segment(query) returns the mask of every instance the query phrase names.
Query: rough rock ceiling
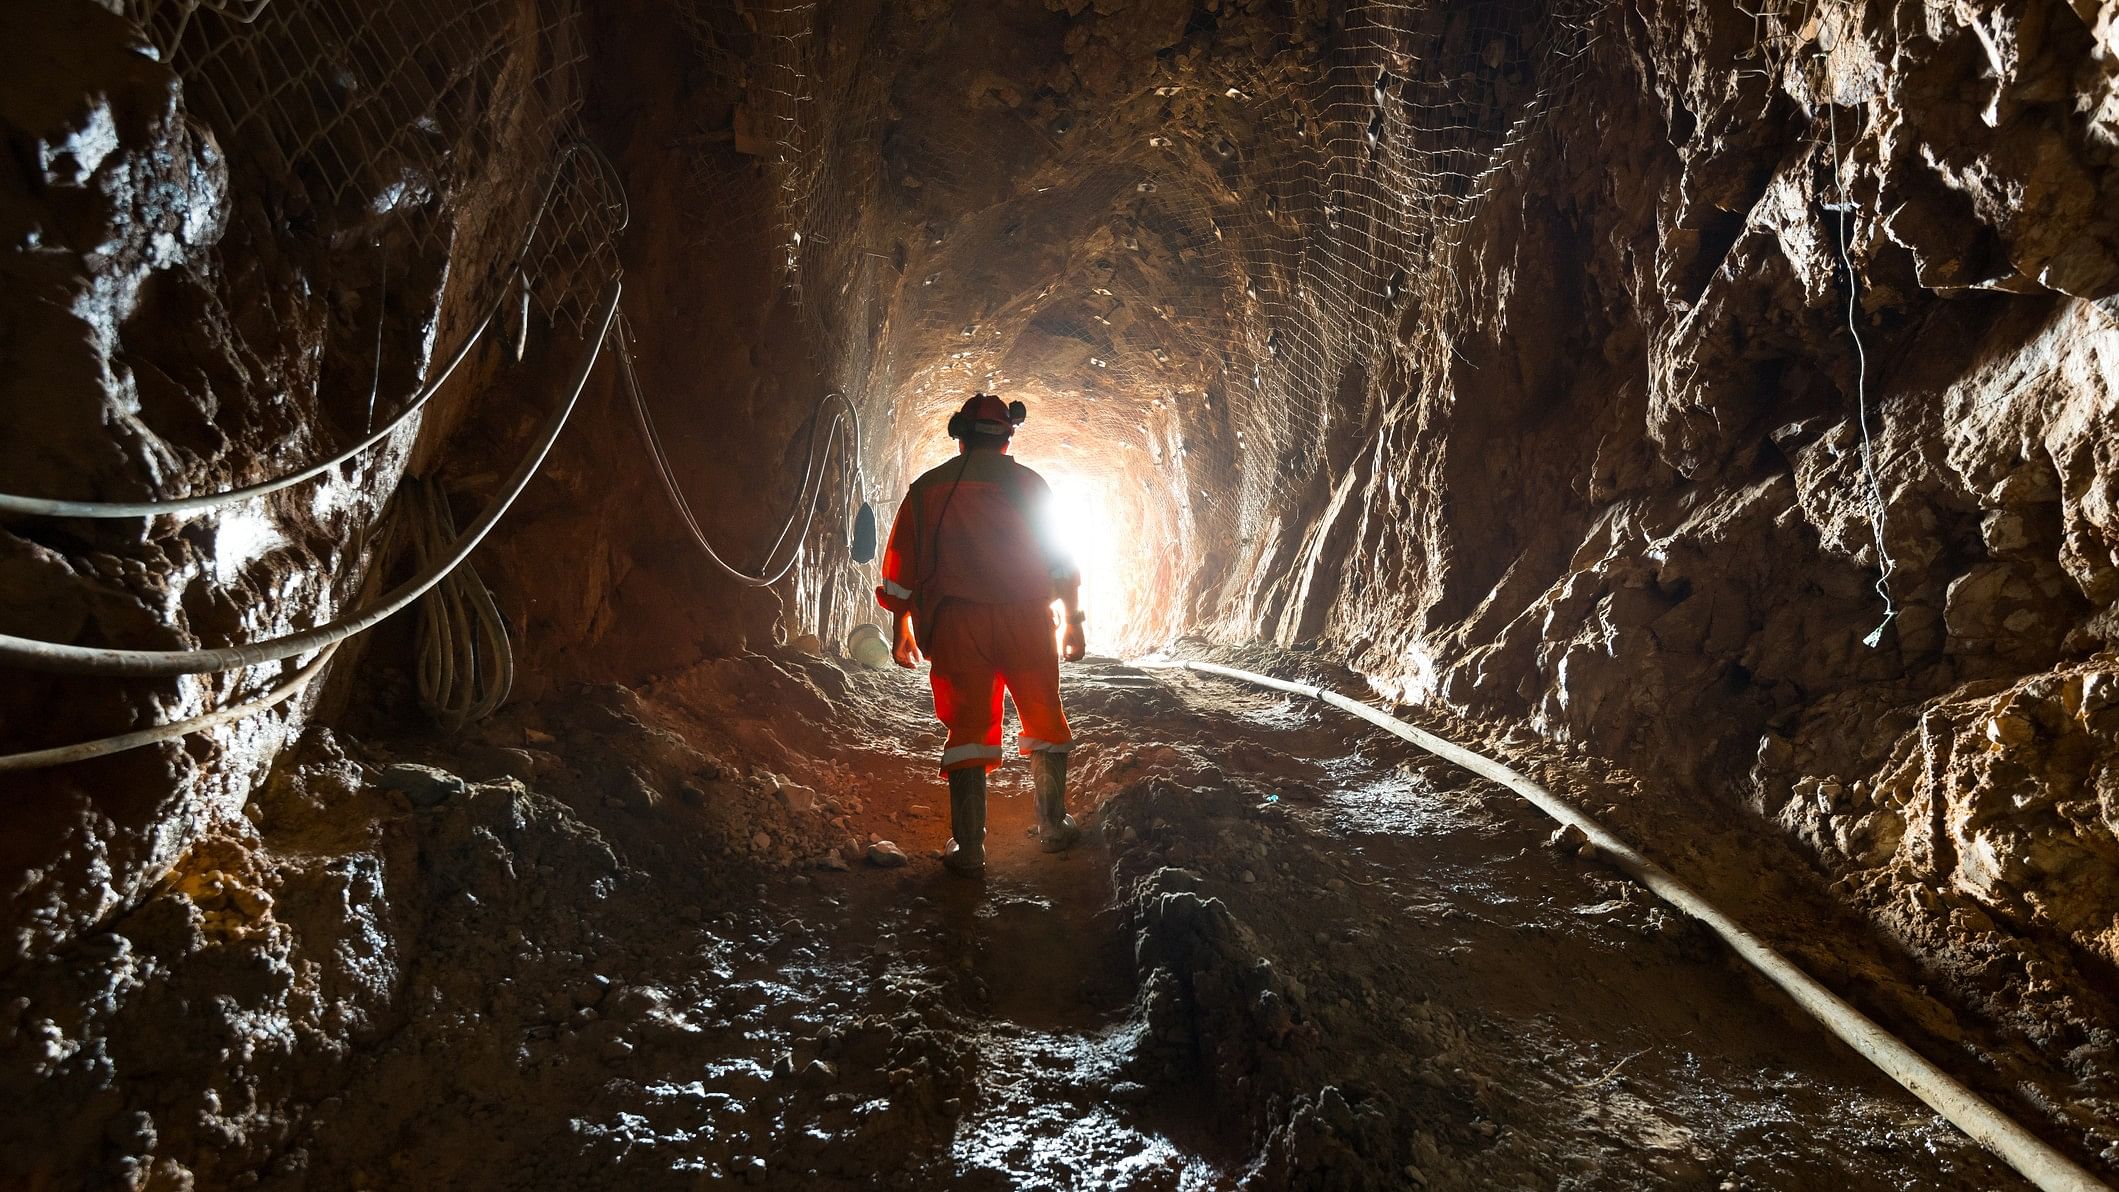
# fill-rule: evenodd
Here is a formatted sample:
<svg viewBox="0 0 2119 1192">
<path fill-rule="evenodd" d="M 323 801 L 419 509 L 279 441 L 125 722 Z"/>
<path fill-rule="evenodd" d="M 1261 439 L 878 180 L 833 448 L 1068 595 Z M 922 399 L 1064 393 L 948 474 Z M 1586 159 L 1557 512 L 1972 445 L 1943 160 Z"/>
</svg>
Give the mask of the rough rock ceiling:
<svg viewBox="0 0 2119 1192">
<path fill-rule="evenodd" d="M 893 478 L 936 456 L 934 429 L 971 388 L 1001 388 L 1034 407 L 1025 453 L 1105 485 L 1132 540 L 1165 544 L 1126 560 L 1138 642 L 1169 634 L 1207 608 L 1216 586 L 1259 557 L 1277 526 L 1323 503 L 1321 463 L 1344 463 L 1367 411 L 1366 376 L 1392 366 L 1401 322 L 1430 327 L 1437 349 L 1459 288 L 1447 249 L 1527 119 L 1564 92 L 1588 17 L 1567 7 L 1495 1 L 1456 5 L 1049 4 L 865 6 L 700 12 L 693 28 L 740 95 L 729 116 L 736 148 L 756 155 L 781 187 L 774 232 L 839 381 L 877 412 L 871 446 Z"/>
<path fill-rule="evenodd" d="M 660 0 L 422 5 L 281 0 L 264 7 L 141 3 L 0 6 L 10 48 L 42 66 L 0 79 L 10 145 L 0 474 L 52 495 L 174 496 L 270 471 L 360 427 L 376 383 L 400 395 L 496 285 L 575 95 L 559 64 L 586 61 L 584 122 L 613 155 L 640 216 L 623 243 L 648 374 L 673 408 L 711 530 L 768 543 L 801 466 L 799 419 L 829 382 L 863 401 L 874 492 L 940 454 L 939 415 L 973 385 L 1000 386 L 1039 408 L 1027 447 L 1107 482 L 1137 631 L 1325 643 L 1378 686 L 1646 768 L 1697 805 L 1782 832 L 1834 880 L 1833 892 L 1973 1013 L 2041 1049 L 2086 1092 L 2060 1113 L 2086 1153 L 2116 1154 L 2110 987 L 2119 867 L 2119 398 L 2119 9 L 2089 3 L 1441 4 L 684 4 Z M 407 465 L 477 492 L 516 447 L 539 393 L 492 354 L 422 430 L 329 488 L 221 522 L 9 523 L 0 539 L 0 624 L 81 644 L 225 645 L 311 623 L 354 595 Z M 730 592 L 679 548 L 623 417 L 583 419 L 481 560 L 537 683 L 642 678 L 843 627 L 869 610 L 834 525 L 821 523 L 791 590 Z M 154 892 L 183 857 L 199 878 L 233 869 L 199 841 L 237 838 L 295 717 L 257 719 L 10 790 L 5 959 L 49 963 Z M 59 743 L 225 703 L 271 674 L 173 682 L 14 681 L 0 695 L 9 749 Z M 410 648 L 385 634 L 332 672 L 368 713 L 390 705 Z M 335 740 L 317 733 L 300 799 L 328 819 L 364 780 Z M 286 144 L 214 89 L 207 62 L 318 123 Z M 193 46 L 260 58 L 148 55 L 124 17 L 186 12 Z M 538 320 L 526 373 L 573 349 L 559 317 Z M 337 118 L 393 95 L 399 118 L 364 126 Z M 1897 616 L 1880 633 L 1876 581 L 1886 553 Z M 217 877 L 199 887 L 221 916 L 241 909 Z M 782 682 L 731 678 L 732 705 Z M 808 755 L 835 748 L 813 711 Z"/>
</svg>

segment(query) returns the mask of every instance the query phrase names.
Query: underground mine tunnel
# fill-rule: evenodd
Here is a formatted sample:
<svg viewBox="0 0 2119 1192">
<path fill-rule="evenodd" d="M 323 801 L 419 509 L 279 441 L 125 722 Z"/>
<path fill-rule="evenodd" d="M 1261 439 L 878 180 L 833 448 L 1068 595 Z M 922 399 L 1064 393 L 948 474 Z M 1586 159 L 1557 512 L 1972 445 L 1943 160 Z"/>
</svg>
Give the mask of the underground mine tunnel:
<svg viewBox="0 0 2119 1192">
<path fill-rule="evenodd" d="M 44 0 L 0 5 L 0 801 L 0 1188 L 2092 1189 L 2119 1177 L 2119 8 L 2092 0 L 829 0 Z M 1003 620 L 1027 675 L 1063 646 L 1062 564 L 1078 569 L 1087 658 L 1058 666 L 1071 753 L 1043 722 L 952 740 L 886 606 L 939 573 L 889 570 L 894 526 L 929 516 L 916 477 L 978 465 L 965 505 L 933 514 L 1054 562 L 1038 591 L 915 613 L 910 639 L 957 668 Z M 948 851 L 985 773 L 983 872 Z M 951 419 L 978 393 L 996 436 L 960 457 Z M 1045 814 L 1056 772 L 1078 842 Z"/>
</svg>

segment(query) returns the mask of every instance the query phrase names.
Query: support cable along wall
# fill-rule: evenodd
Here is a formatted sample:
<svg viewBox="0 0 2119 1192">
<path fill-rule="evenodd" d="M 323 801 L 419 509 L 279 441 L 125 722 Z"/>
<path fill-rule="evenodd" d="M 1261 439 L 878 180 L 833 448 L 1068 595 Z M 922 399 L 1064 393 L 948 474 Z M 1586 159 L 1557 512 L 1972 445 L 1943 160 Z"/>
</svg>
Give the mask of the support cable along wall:
<svg viewBox="0 0 2119 1192">
<path fill-rule="evenodd" d="M 123 752 L 177 738 L 247 718 L 285 702 L 319 677 L 341 643 L 332 643 L 279 685 L 245 702 L 191 718 L 92 741 L 0 756 L 0 772 L 45 768 Z"/>
<path fill-rule="evenodd" d="M 805 347 L 831 391 L 817 403 L 829 426 L 812 423 L 810 472 L 836 442 L 841 451 L 849 502 L 857 508 L 853 563 L 864 564 L 874 557 L 861 546 L 873 533 L 865 464 L 870 448 L 857 407 L 891 390 L 887 359 L 875 350 L 875 336 L 890 313 L 884 293 L 897 273 L 887 255 L 861 251 L 871 211 L 863 196 L 878 195 L 882 182 L 871 148 L 883 137 L 890 72 L 861 68 L 862 52 L 837 52 L 869 45 L 868 33 L 892 20 L 892 5 L 873 6 L 864 19 L 849 9 L 833 32 L 834 52 L 826 55 L 819 31 L 828 7 L 809 0 L 757 0 L 736 6 L 717 0 L 678 0 L 676 12 L 692 36 L 699 69 L 736 101 L 726 128 L 701 129 L 689 172 L 697 209 L 713 214 L 697 221 L 702 248 L 718 256 L 732 240 L 765 248 L 801 330 Z M 783 612 L 830 639 L 858 617 L 868 588 L 851 569 L 816 567 L 803 554 L 819 504 L 839 497 L 823 491 L 828 469 L 817 477 L 817 488 L 799 490 L 778 539 L 750 570 L 732 565 L 709 539 L 664 458 L 656 464 L 675 513 L 715 571 L 735 584 L 760 588 L 787 582 Z M 644 393 L 629 394 L 651 460 L 664 455 Z M 733 170 L 711 143 L 726 143 L 744 162 Z"/>
<path fill-rule="evenodd" d="M 441 557 L 366 608 L 307 631 L 240 646 L 204 650 L 166 651 L 109 649 L 43 642 L 0 633 L 0 663 L 38 671 L 111 676 L 160 676 L 206 673 L 262 664 L 334 647 L 397 613 L 439 583 L 464 561 L 516 500 L 543 463 L 579 399 L 613 319 L 622 285 L 614 276 L 593 318 L 595 330 L 567 387 L 565 397 L 490 506 Z M 64 749 L 0 757 L 0 770 L 24 768 L 118 751 L 100 741 Z M 193 730 L 182 722 L 155 731 L 159 740 Z M 262 708 L 285 698 L 291 691 L 258 705 Z M 130 748 L 151 741 L 138 740 L 119 748 Z M 68 755 L 35 762 L 49 753 Z"/>
<path fill-rule="evenodd" d="M 294 268 L 333 277 L 345 260 L 330 248 L 333 237 L 364 230 L 385 253 L 376 306 L 382 312 L 394 277 L 386 245 L 404 245 L 438 271 L 432 294 L 413 288 L 393 306 L 412 308 L 412 326 L 430 328 L 450 311 L 469 311 L 472 321 L 461 341 L 386 425 L 374 429 L 373 383 L 364 438 L 329 458 L 229 490 L 156 500 L 108 502 L 0 494 L 0 515 L 109 519 L 190 515 L 329 477 L 339 466 L 400 437 L 497 322 L 507 323 L 519 360 L 533 311 L 588 338 L 565 399 L 499 499 L 454 543 L 430 537 L 419 573 L 372 606 L 313 629 L 258 643 L 209 650 L 101 650 L 0 634 L 0 662 L 46 672 L 119 676 L 205 674 L 316 654 L 279 686 L 236 706 L 93 742 L 0 756 L 0 770 L 20 770 L 101 756 L 211 728 L 283 703 L 320 674 L 337 644 L 400 610 L 452 574 L 534 475 L 577 401 L 615 313 L 619 287 L 614 238 L 627 221 L 622 191 L 608 162 L 573 133 L 582 50 L 577 0 L 381 0 L 356 7 L 345 0 L 126 0 L 121 5 L 180 78 L 187 112 L 212 131 L 229 155 L 238 194 L 262 186 L 266 207 L 239 203 L 230 234 L 185 268 L 208 293 L 234 295 L 225 256 L 245 251 L 234 227 L 287 256 Z M 443 721 L 497 704 L 506 684 L 505 636 L 489 596 L 453 583 L 468 606 L 488 648 L 468 655 L 470 668 L 488 671 L 464 701 L 444 691 L 453 663 L 422 657 Z M 323 369 L 292 373 L 264 405 L 324 427 L 316 381 L 355 361 L 326 361 Z M 383 317 L 357 361 L 381 383 Z M 249 359 L 269 359 L 272 343 L 248 344 L 237 322 L 223 328 Z M 224 405 L 232 442 L 245 438 L 244 411 Z M 522 171 L 549 169 L 542 187 L 520 185 Z M 461 645 L 463 634 L 443 634 L 442 646 Z M 314 229 L 307 237 L 289 237 L 289 225 Z M 423 338 L 409 350 L 428 359 Z M 298 286 L 296 304 L 317 291 Z"/>
<path fill-rule="evenodd" d="M 620 369 L 635 421 L 669 501 L 702 553 L 727 577 L 747 586 L 770 587 L 786 577 L 799 559 L 828 481 L 831 450 L 845 438 L 849 441 L 840 451 L 852 470 L 851 496 L 858 502 L 862 497 L 859 411 L 842 392 L 827 393 L 819 402 L 812 419 L 805 468 L 793 507 L 771 546 L 766 550 L 756 573 L 746 572 L 728 563 L 711 543 L 680 486 L 657 429 L 636 370 L 631 326 L 620 316 L 617 351 Z M 791 538 L 794 546 L 776 570 L 771 563 Z M 835 404 L 840 407 L 826 416 L 827 408 Z M 793 532 L 799 519 L 801 531 Z"/>
<path fill-rule="evenodd" d="M 1830 194 L 1819 206 L 1832 222 L 1831 239 L 1844 291 L 1841 312 L 1852 350 L 1860 502 L 1875 550 L 1875 577 L 1872 587 L 1880 602 L 1883 618 L 1861 641 L 1870 649 L 1880 648 L 1885 633 L 1901 612 L 1891 585 L 1898 566 L 1888 544 L 1889 503 L 1878 468 L 1872 421 L 1882 423 L 1882 411 L 1868 385 L 1870 366 L 1859 322 L 1862 283 L 1852 252 L 1862 210 L 1847 182 L 1860 141 L 1842 142 L 1839 125 L 1839 107 L 1863 105 L 1861 98 L 1844 98 L 1831 61 L 1845 30 L 1860 28 L 1862 9 L 1841 0 L 1757 0 L 1754 8 L 1737 8 L 1753 21 L 1753 46 L 1738 57 L 1759 64 L 1736 73 L 1788 84 L 1798 69 L 1804 70 L 1803 87 L 1812 95 L 1810 116 L 1814 124 L 1822 107 L 1824 137 L 1812 143 L 1827 156 Z"/>
<path fill-rule="evenodd" d="M 1880 646 L 1884 632 L 1899 614 L 1891 589 L 1891 579 L 1897 567 L 1887 544 L 1888 504 L 1877 472 L 1871 428 L 1867 354 L 1857 321 L 1861 282 L 1852 258 L 1849 242 L 1849 222 L 1859 210 L 1850 197 L 1846 179 L 1847 164 L 1842 158 L 1838 129 L 1837 96 L 1825 96 L 1835 200 L 1825 206 L 1834 216 L 1835 242 L 1846 288 L 1844 314 L 1855 358 L 1856 407 L 1863 504 L 1868 515 L 1877 559 L 1877 577 L 1873 586 L 1883 605 L 1883 619 L 1862 641 L 1872 649 Z M 1822 37 L 1819 52 L 1821 57 L 1829 52 Z"/>
</svg>

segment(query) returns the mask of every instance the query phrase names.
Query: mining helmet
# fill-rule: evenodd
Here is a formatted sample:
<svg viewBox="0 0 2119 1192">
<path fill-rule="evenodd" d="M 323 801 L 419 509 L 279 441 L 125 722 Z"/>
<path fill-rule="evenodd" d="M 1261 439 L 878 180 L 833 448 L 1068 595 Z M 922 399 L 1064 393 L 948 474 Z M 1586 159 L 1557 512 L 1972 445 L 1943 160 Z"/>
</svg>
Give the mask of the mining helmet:
<svg viewBox="0 0 2119 1192">
<path fill-rule="evenodd" d="M 1012 437 L 1016 427 L 1027 419 L 1026 405 L 1020 401 L 1003 402 L 998 396 L 978 393 L 968 400 L 949 420 L 947 432 L 952 439 L 967 440 L 974 434 L 992 435 L 1005 439 Z"/>
</svg>

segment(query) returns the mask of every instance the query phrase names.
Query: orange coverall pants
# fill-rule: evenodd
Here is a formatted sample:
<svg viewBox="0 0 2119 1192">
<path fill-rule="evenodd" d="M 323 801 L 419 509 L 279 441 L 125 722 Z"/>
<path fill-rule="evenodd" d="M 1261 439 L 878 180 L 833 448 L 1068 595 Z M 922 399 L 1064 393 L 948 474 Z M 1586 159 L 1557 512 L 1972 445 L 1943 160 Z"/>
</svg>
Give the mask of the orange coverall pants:
<svg viewBox="0 0 2119 1192">
<path fill-rule="evenodd" d="M 1021 721 L 1020 752 L 1066 752 L 1073 742 L 1059 695 L 1059 659 L 1054 622 L 1048 603 L 984 604 L 950 599 L 937 610 L 925 649 L 931 664 L 930 681 L 938 717 L 948 730 L 941 762 L 942 772 L 979 765 L 990 771 L 1002 764 L 1003 688 L 1014 698 Z"/>
</svg>

